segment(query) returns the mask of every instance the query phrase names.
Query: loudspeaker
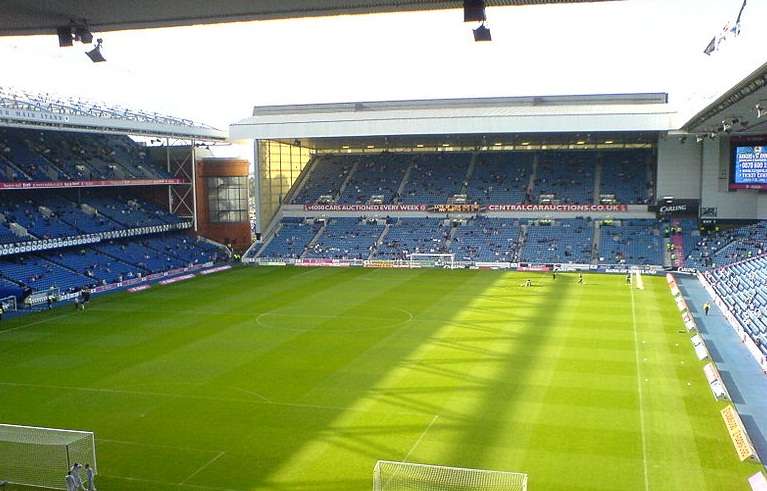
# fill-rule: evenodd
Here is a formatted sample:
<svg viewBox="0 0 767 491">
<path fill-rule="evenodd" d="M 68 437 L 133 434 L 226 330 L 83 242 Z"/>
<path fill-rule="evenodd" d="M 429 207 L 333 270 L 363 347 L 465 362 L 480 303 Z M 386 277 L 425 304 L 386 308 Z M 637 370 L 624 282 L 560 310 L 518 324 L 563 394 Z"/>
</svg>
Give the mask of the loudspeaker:
<svg viewBox="0 0 767 491">
<path fill-rule="evenodd" d="M 478 42 L 487 41 L 492 41 L 490 30 L 484 25 L 482 25 L 477 28 L 473 30 L 474 40 Z"/>
</svg>

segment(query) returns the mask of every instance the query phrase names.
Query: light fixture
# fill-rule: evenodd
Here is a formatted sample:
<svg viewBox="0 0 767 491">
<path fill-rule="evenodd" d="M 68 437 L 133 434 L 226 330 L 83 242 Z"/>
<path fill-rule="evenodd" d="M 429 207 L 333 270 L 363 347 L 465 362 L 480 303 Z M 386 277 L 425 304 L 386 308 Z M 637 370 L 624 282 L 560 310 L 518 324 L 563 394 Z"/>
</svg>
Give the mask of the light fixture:
<svg viewBox="0 0 767 491">
<path fill-rule="evenodd" d="M 475 42 L 487 42 L 492 41 L 491 33 L 489 29 L 485 26 L 484 21 L 479 27 L 473 30 L 473 34 Z"/>
<path fill-rule="evenodd" d="M 758 103 L 754 106 L 754 110 L 756 114 L 757 119 L 759 119 L 764 116 L 767 112 L 763 106 Z"/>
<path fill-rule="evenodd" d="M 443 143 L 442 146 L 445 147 L 449 147 L 452 146 L 448 143 Z"/>
<path fill-rule="evenodd" d="M 681 144 L 685 144 L 687 140 L 687 136 L 684 135 L 679 138 L 680 145 Z"/>
<path fill-rule="evenodd" d="M 464 8 L 464 22 L 482 22 L 486 20 L 485 11 L 485 0 L 464 0 L 463 4 Z"/>
<path fill-rule="evenodd" d="M 723 120 L 722 123 L 721 127 L 723 132 L 728 133 L 731 131 L 732 127 L 732 123 L 731 121 Z"/>
<path fill-rule="evenodd" d="M 106 60 L 101 52 L 101 49 L 103 40 L 100 38 L 97 40 L 97 44 L 95 48 L 90 51 L 86 52 L 86 54 L 94 63 L 105 62 Z"/>
<path fill-rule="evenodd" d="M 580 140 L 576 142 L 576 144 L 581 145 L 585 144 L 586 142 L 582 140 Z"/>
<path fill-rule="evenodd" d="M 614 143 L 613 140 L 607 140 L 603 143 L 608 144 L 612 144 Z"/>
<path fill-rule="evenodd" d="M 342 149 L 348 149 L 351 147 L 348 145 L 342 145 Z"/>
<path fill-rule="evenodd" d="M 530 144 L 529 142 L 522 142 L 521 145 L 526 146 Z"/>
<path fill-rule="evenodd" d="M 92 44 L 93 40 L 93 35 L 86 26 L 77 26 L 74 31 L 74 37 L 76 41 L 80 41 L 84 44 Z"/>
<path fill-rule="evenodd" d="M 63 26 L 57 28 L 57 34 L 60 47 L 71 47 L 73 44 L 73 39 L 72 30 L 71 26 Z"/>
<path fill-rule="evenodd" d="M 504 144 L 501 142 L 497 142 L 493 144 L 496 146 L 501 146 Z"/>
<path fill-rule="evenodd" d="M 424 146 L 424 144 L 417 144 L 416 147 L 419 148 L 423 148 Z"/>
<path fill-rule="evenodd" d="M 375 147 L 375 145 L 367 145 L 366 149 L 367 148 L 370 149 L 374 149 Z"/>
<path fill-rule="evenodd" d="M 696 143 L 700 143 L 704 141 L 705 137 L 705 135 L 696 135 Z"/>
</svg>

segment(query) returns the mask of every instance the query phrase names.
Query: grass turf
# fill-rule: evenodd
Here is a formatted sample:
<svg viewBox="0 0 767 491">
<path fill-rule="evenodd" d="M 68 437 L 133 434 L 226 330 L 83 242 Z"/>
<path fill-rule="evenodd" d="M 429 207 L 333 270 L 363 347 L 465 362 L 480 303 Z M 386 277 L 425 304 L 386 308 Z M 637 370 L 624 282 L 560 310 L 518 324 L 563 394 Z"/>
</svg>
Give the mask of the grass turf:
<svg viewBox="0 0 767 491">
<path fill-rule="evenodd" d="M 722 403 L 714 402 L 663 278 L 644 278 L 645 290 L 629 290 L 622 276 L 587 275 L 585 286 L 577 286 L 574 275 L 536 276 L 534 288 L 519 287 L 528 274 L 484 271 L 244 268 L 134 294 L 123 293 L 96 299 L 85 313 L 63 308 L 2 323 L 0 335 L 0 422 L 95 431 L 101 490 L 252 490 L 370 490 L 373 465 L 378 458 L 529 473 L 529 489 L 681 489 L 747 489 L 745 478 L 758 468 L 738 461 L 719 414 Z"/>
</svg>

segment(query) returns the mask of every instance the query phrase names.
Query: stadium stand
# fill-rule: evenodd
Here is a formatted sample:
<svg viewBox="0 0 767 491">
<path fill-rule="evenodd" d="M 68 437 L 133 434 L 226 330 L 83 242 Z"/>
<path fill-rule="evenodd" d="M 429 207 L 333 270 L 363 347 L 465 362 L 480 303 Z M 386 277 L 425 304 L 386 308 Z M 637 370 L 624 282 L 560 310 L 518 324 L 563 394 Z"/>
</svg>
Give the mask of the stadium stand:
<svg viewBox="0 0 767 491">
<path fill-rule="evenodd" d="M 302 187 L 293 198 L 292 203 L 297 204 L 312 204 L 317 202 L 321 196 L 331 196 L 333 201 L 337 199 L 341 189 L 342 184 L 344 183 L 354 167 L 354 162 L 349 156 L 322 156 L 315 158 L 313 162 L 310 162 L 310 169 L 309 173 L 304 180 Z"/>
<path fill-rule="evenodd" d="M 272 239 L 267 243 L 258 251 L 254 251 L 252 254 L 266 258 L 297 259 L 301 257 L 309 243 L 316 235 L 321 228 L 321 224 L 310 219 L 308 222 L 302 218 L 286 218 L 282 219 L 280 224 Z"/>
<path fill-rule="evenodd" d="M 63 132 L 59 131 L 41 131 L 25 129 L 0 128 L 0 154 L 4 170 L 0 175 L 0 180 L 8 182 L 21 181 L 59 181 L 76 179 L 91 180 L 118 179 L 152 179 L 169 177 L 166 171 L 151 164 L 143 148 L 137 143 L 126 136 Z"/>
<path fill-rule="evenodd" d="M 594 198 L 595 154 L 590 152 L 576 151 L 569 152 L 563 151 L 541 153 L 535 176 L 534 199 L 539 203 L 543 194 L 553 194 L 556 201 L 568 204 L 576 204 L 592 203 Z"/>
<path fill-rule="evenodd" d="M 469 220 L 464 224 L 457 228 L 451 243 L 450 251 L 455 255 L 456 260 L 463 261 L 503 261 L 512 262 L 516 260 L 519 252 L 521 228 L 519 220 L 485 217 L 479 216 Z"/>
<path fill-rule="evenodd" d="M 724 266 L 760 255 L 764 253 L 767 239 L 767 222 L 759 222 L 741 227 L 730 228 L 725 230 L 703 233 L 699 236 L 699 240 L 689 249 L 685 248 L 685 266 L 701 270 Z"/>
<path fill-rule="evenodd" d="M 500 153 L 483 153 L 478 157 L 467 191 L 469 201 L 481 204 L 489 204 L 522 203 L 530 200 L 529 189 L 533 165 L 533 157 L 532 153 L 510 152 Z"/>
<path fill-rule="evenodd" d="M 560 220 L 550 223 L 531 223 L 526 228 L 526 238 L 521 250 L 521 260 L 526 262 L 549 263 L 572 263 L 587 264 L 592 262 L 593 224 L 590 219 L 578 218 Z"/>
<path fill-rule="evenodd" d="M 664 265 L 663 250 L 663 240 L 660 234 L 657 220 L 633 219 L 611 224 L 602 223 L 599 250 L 600 262 L 611 264 Z"/>
<path fill-rule="evenodd" d="M 402 154 L 385 153 L 375 156 L 361 156 L 357 161 L 357 165 L 338 201 L 344 204 L 362 204 L 371 202 L 371 198 L 377 196 L 381 203 L 392 203 L 397 197 L 398 189 L 413 158 Z"/>
<path fill-rule="evenodd" d="M 619 151 L 602 152 L 602 158 L 600 194 L 611 194 L 615 196 L 617 202 L 621 203 L 644 204 L 650 202 L 652 195 L 653 182 L 648 177 L 648 163 L 650 155 L 647 150 L 625 150 Z"/>
<path fill-rule="evenodd" d="M 381 244 L 377 248 L 374 257 L 381 259 L 398 260 L 404 260 L 414 253 L 446 253 L 446 241 L 449 235 L 449 227 L 444 224 L 445 220 L 437 218 L 400 218 L 398 219 L 391 219 L 386 233 Z"/>
<path fill-rule="evenodd" d="M 375 221 L 370 221 L 364 218 L 330 218 L 315 243 L 309 246 L 304 256 L 308 258 L 351 259 L 365 260 L 371 255 L 376 241 L 383 231 L 385 226 Z"/>
<path fill-rule="evenodd" d="M 763 354 L 767 356 L 767 299 L 767 257 L 762 256 L 735 263 L 713 270 L 704 273 L 709 282 L 734 315 L 738 318 L 741 324 Z"/>
<path fill-rule="evenodd" d="M 426 158 L 420 158 L 414 165 L 407 183 L 400 198 L 400 202 L 410 204 L 435 204 L 448 203 L 453 196 L 460 193 L 467 184 L 467 174 L 471 160 L 471 154 L 465 153 L 443 153 L 431 154 Z"/>
</svg>

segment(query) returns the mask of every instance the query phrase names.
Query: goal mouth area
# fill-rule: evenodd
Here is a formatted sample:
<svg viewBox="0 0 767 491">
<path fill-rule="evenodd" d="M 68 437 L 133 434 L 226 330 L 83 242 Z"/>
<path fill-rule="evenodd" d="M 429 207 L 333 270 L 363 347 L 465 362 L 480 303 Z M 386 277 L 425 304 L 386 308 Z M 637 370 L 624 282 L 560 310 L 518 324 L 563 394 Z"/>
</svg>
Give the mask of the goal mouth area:
<svg viewBox="0 0 767 491">
<path fill-rule="evenodd" d="M 527 491 L 528 475 L 524 473 L 468 468 L 464 468 L 440 465 L 379 460 L 374 466 L 373 491 L 410 491 L 414 490 L 433 491 L 493 491 L 497 490 L 512 491 Z"/>
</svg>

